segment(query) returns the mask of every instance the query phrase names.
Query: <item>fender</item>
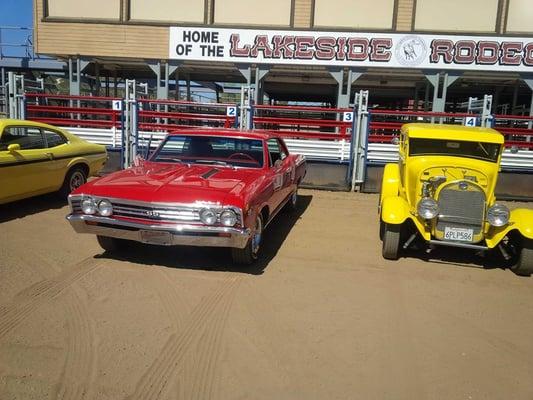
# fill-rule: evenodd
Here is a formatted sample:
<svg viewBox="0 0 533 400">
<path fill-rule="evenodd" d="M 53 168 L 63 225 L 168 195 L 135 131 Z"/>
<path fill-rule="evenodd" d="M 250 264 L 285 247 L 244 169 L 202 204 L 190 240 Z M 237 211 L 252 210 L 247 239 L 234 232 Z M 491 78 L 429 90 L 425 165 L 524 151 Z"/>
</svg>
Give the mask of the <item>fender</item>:
<svg viewBox="0 0 533 400">
<path fill-rule="evenodd" d="M 86 159 L 82 157 L 75 157 L 70 160 L 69 161 L 65 169 L 64 168 L 63 180 L 64 178 L 65 180 L 69 170 L 73 167 L 77 165 L 83 165 L 87 167 L 87 178 L 88 178 L 94 174 L 94 169 L 93 167 L 94 163 L 90 163 L 89 160 Z"/>
<path fill-rule="evenodd" d="M 393 197 L 389 196 L 389 197 L 383 199 L 382 203 L 381 216 L 382 221 L 388 224 L 402 224 L 405 220 L 411 216 L 409 206 L 407 202 L 402 198 L 398 196 Z"/>
<path fill-rule="evenodd" d="M 533 240 L 533 210 L 529 209 L 516 209 L 511 211 L 509 223 L 506 226 L 497 228 L 492 227 L 486 238 L 487 247 L 491 248 L 497 246 L 500 241 L 511 231 L 516 230 L 525 238 Z"/>
<path fill-rule="evenodd" d="M 94 176 L 101 167 L 99 164 L 98 160 L 101 155 L 97 153 L 93 155 L 83 156 L 84 155 L 78 156 L 73 156 L 69 161 L 66 168 L 65 173 L 74 166 L 78 164 L 83 164 L 87 166 L 88 172 L 88 176 Z M 103 163 L 107 162 L 108 156 Z"/>
<path fill-rule="evenodd" d="M 403 224 L 408 219 L 410 219 L 416 227 L 422 237 L 428 241 L 431 239 L 431 233 L 419 219 L 412 215 L 409 205 L 403 197 L 395 196 L 393 197 L 388 197 L 383 200 L 383 204 L 381 212 L 381 220 L 388 224 Z"/>
<path fill-rule="evenodd" d="M 400 172 L 398 164 L 394 164 L 390 163 L 385 165 L 382 181 L 380 200 L 380 208 L 382 205 L 384 200 L 389 197 L 394 197 L 398 196 L 399 192 L 400 176 Z"/>
</svg>

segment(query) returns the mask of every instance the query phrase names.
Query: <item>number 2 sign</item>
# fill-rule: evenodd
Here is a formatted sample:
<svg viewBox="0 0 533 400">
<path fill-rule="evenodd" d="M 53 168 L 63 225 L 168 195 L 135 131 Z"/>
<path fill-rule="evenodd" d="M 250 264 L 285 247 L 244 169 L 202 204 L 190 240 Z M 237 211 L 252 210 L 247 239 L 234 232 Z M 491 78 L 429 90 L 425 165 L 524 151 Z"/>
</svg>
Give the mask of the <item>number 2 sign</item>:
<svg viewBox="0 0 533 400">
<path fill-rule="evenodd" d="M 237 107 L 235 106 L 228 106 L 226 110 L 226 115 L 229 117 L 236 117 L 237 115 Z"/>
</svg>

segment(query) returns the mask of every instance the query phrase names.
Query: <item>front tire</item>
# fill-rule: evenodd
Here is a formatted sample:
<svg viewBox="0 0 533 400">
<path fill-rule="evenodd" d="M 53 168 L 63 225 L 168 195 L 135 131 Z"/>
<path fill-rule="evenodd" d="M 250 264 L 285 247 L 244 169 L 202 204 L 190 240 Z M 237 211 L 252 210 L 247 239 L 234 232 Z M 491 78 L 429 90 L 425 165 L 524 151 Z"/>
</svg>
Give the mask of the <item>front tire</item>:
<svg viewBox="0 0 533 400">
<path fill-rule="evenodd" d="M 263 231 L 263 222 L 261 214 L 258 214 L 256 218 L 256 224 L 255 229 L 252 236 L 249 240 L 245 248 L 242 249 L 238 248 L 231 248 L 233 261 L 235 264 L 246 265 L 250 265 L 257 260 L 261 245 L 262 241 Z"/>
<path fill-rule="evenodd" d="M 84 168 L 77 166 L 69 170 L 66 176 L 63 184 L 59 192 L 63 198 L 67 198 L 70 193 L 79 187 L 87 182 L 87 174 Z"/>
<path fill-rule="evenodd" d="M 401 225 L 397 224 L 398 225 L 388 224 L 384 224 L 383 229 L 383 233 L 382 254 L 385 259 L 393 260 L 397 260 L 399 258 L 400 240 L 400 231 Z"/>
<path fill-rule="evenodd" d="M 97 235 L 97 239 L 98 243 L 103 250 L 107 252 L 113 253 L 114 252 L 118 252 L 124 249 L 126 242 L 125 240 L 109 237 Z"/>
<path fill-rule="evenodd" d="M 511 269 L 516 275 L 528 277 L 533 274 L 533 240 L 524 239 L 521 251 L 516 264 Z"/>
</svg>

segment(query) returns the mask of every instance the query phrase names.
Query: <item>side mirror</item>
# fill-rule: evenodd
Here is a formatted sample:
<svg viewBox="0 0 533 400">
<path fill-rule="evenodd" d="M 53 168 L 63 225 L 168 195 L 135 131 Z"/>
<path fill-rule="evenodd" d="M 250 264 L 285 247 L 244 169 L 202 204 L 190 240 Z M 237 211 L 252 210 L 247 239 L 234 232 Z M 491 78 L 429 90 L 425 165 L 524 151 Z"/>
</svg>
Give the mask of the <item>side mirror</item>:
<svg viewBox="0 0 533 400">
<path fill-rule="evenodd" d="M 8 145 L 7 149 L 10 153 L 14 153 L 15 152 L 20 151 L 21 147 L 20 148 L 20 144 L 12 144 Z"/>
<path fill-rule="evenodd" d="M 284 162 L 280 159 L 277 159 L 274 164 L 274 167 L 277 168 L 281 167 L 283 163 Z"/>
<path fill-rule="evenodd" d="M 510 148 L 510 152 L 514 154 L 518 153 L 518 146 L 514 145 Z"/>
<path fill-rule="evenodd" d="M 145 160 L 142 155 L 137 155 L 133 160 L 133 165 L 136 167 L 142 166 Z"/>
<path fill-rule="evenodd" d="M 391 139 L 391 143 L 394 145 L 399 145 L 400 141 L 398 137 L 396 136 Z"/>
</svg>

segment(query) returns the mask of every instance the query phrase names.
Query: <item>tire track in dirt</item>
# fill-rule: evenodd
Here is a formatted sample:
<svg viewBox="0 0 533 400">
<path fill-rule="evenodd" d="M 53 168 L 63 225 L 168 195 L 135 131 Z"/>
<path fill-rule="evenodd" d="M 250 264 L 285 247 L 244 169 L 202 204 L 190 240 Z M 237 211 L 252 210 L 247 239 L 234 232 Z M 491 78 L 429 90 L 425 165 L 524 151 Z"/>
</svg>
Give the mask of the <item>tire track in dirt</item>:
<svg viewBox="0 0 533 400">
<path fill-rule="evenodd" d="M 100 262 L 91 257 L 83 260 L 67 270 L 52 278 L 43 280 L 20 292 L 10 304 L 0 306 L 0 340 L 14 329 L 31 314 L 41 307 L 48 301 L 56 297 L 67 288 L 87 274 L 99 267 Z"/>
<path fill-rule="evenodd" d="M 428 385 L 425 380 L 415 340 L 416 336 L 416 331 L 421 328 L 413 320 L 411 311 L 413 307 L 409 302 L 409 297 L 405 294 L 407 293 L 406 284 L 403 277 L 398 277 L 398 274 L 388 274 L 384 287 L 385 292 L 383 297 L 386 302 L 387 315 L 388 331 L 392 333 L 388 339 L 388 341 L 391 346 L 391 351 L 388 355 L 389 357 L 383 370 L 388 370 L 389 378 L 391 382 L 396 382 L 399 398 L 407 394 L 411 394 L 411 398 L 424 399 L 428 399 Z M 393 364 L 398 360 L 402 360 L 404 368 L 399 368 Z"/>
<path fill-rule="evenodd" d="M 216 377 L 217 368 L 221 353 L 221 344 L 225 327 L 236 292 L 234 291 L 224 299 L 224 304 L 220 305 L 221 310 L 209 322 L 205 330 L 204 335 L 200 336 L 193 353 L 196 363 L 196 367 L 192 369 L 192 380 L 187 380 L 189 391 L 184 389 L 183 399 L 190 399 L 194 398 L 207 400 L 212 399 L 215 391 Z"/>
<path fill-rule="evenodd" d="M 89 317 L 88 309 L 85 303 L 77 292 L 77 290 L 74 286 L 64 298 L 64 305 L 65 313 L 68 317 L 67 323 L 68 329 L 68 340 L 66 357 L 57 392 L 56 399 L 74 399 L 79 400 L 91 397 L 89 393 L 95 378 L 96 356 L 96 348 L 94 327 Z"/>
<path fill-rule="evenodd" d="M 158 399 L 163 391 L 167 388 L 170 379 L 180 368 L 187 353 L 191 348 L 191 344 L 196 340 L 203 329 L 208 329 L 213 330 L 213 325 L 208 324 L 210 318 L 214 317 L 218 320 L 224 319 L 220 315 L 225 309 L 231 305 L 231 300 L 242 278 L 240 277 L 231 276 L 223 280 L 219 287 L 206 298 L 197 305 L 191 313 L 184 328 L 179 335 L 171 335 L 150 367 L 137 384 L 135 391 L 129 398 L 132 399 L 147 400 Z M 214 326 L 215 330 L 217 325 Z"/>
<path fill-rule="evenodd" d="M 181 294 L 176 287 L 176 283 L 172 281 L 165 271 L 164 271 L 159 268 L 157 270 L 159 278 L 155 280 L 154 284 L 156 287 L 158 295 L 167 314 L 170 318 L 170 321 L 174 328 L 175 332 L 179 332 L 180 328 L 182 328 L 184 321 L 184 316 L 188 315 L 190 308 L 187 299 L 182 298 Z M 162 290 L 161 285 L 162 284 L 167 287 Z M 185 307 L 186 313 L 182 312 Z"/>
<path fill-rule="evenodd" d="M 154 284 L 156 289 L 169 320 L 175 333 L 178 334 L 183 326 L 185 317 L 190 314 L 191 307 L 187 298 L 182 297 L 181 293 L 177 287 L 177 283 L 171 279 L 166 269 L 156 268 L 159 278 L 154 274 L 149 275 L 156 278 Z M 173 398 L 181 398 L 179 390 L 184 386 L 187 379 L 183 376 L 183 372 L 188 372 L 188 368 L 183 371 L 177 371 L 175 378 L 175 382 L 169 382 L 169 387 L 174 391 L 170 397 Z M 161 288 L 162 284 L 166 288 Z M 188 366 L 188 362 L 184 361 Z"/>
<path fill-rule="evenodd" d="M 55 267 L 41 255 L 32 252 L 29 256 L 21 255 L 18 259 L 31 268 L 38 271 L 44 280 L 20 292 L 14 298 L 25 300 L 39 298 L 39 294 L 46 293 L 47 288 L 52 288 L 48 296 L 42 300 L 51 299 L 62 292 L 54 290 L 52 282 L 60 283 L 62 275 L 70 285 L 63 286 L 65 282 L 55 289 L 68 288 L 61 303 L 65 315 L 67 319 L 67 353 L 56 395 L 56 399 L 81 399 L 86 398 L 95 375 L 96 358 L 95 337 L 94 329 L 90 319 L 88 309 L 76 286 L 76 281 L 100 265 L 91 266 L 90 259 L 86 259 L 73 266 L 80 271 L 70 271 L 58 276 Z M 87 265 L 87 271 L 83 271 Z"/>
</svg>

